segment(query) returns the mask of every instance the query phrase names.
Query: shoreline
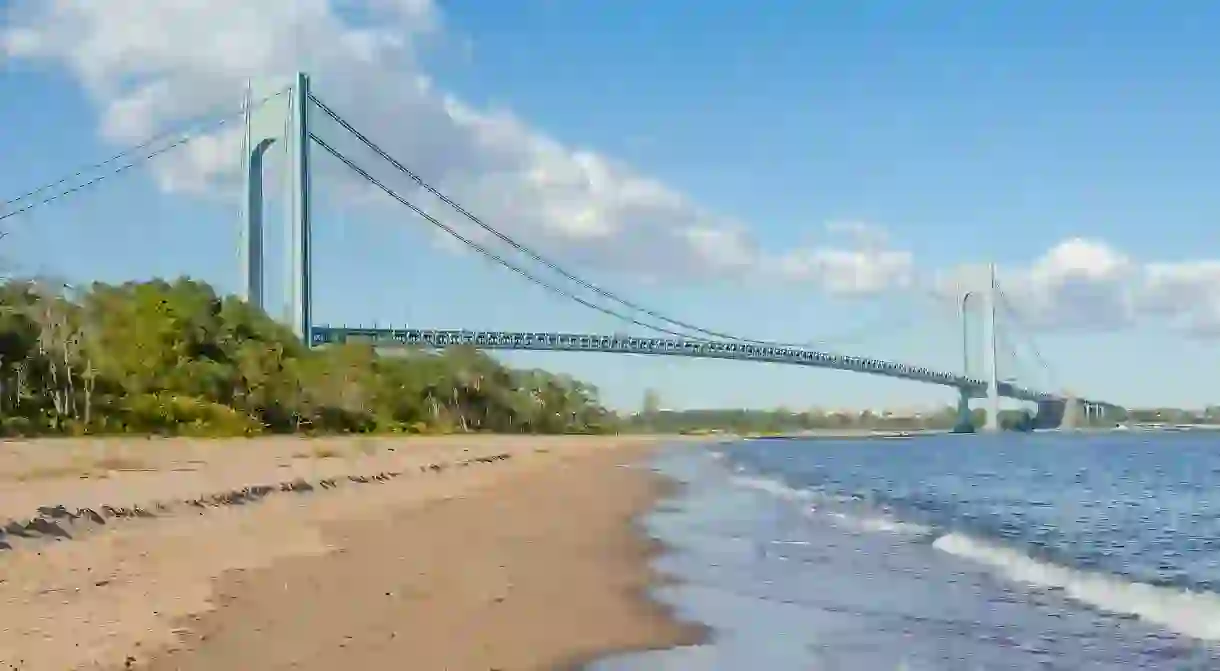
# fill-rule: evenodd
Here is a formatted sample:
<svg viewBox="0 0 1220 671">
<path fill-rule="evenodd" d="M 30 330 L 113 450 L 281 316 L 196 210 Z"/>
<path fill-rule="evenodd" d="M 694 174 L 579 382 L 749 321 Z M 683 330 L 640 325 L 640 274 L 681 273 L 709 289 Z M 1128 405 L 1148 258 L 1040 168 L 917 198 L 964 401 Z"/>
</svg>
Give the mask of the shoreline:
<svg viewBox="0 0 1220 671">
<path fill-rule="evenodd" d="M 640 465 L 673 437 L 537 437 L 463 436 L 440 440 L 334 439 L 316 442 L 284 440 L 272 446 L 204 447 L 214 455 L 189 482 L 172 464 L 158 464 L 162 472 L 112 472 L 98 481 L 58 472 L 50 478 L 0 478 L 0 492 L 19 493 L 30 499 L 71 489 L 79 501 L 120 489 L 130 501 L 171 491 L 189 497 L 187 484 L 222 484 L 306 469 L 333 479 L 347 472 L 359 485 L 282 494 L 100 526 L 64 542 L 32 541 L 0 553 L 0 596 L 6 603 L 0 635 L 0 662 L 24 670 L 75 668 L 101 669 L 332 668 L 340 664 L 361 668 L 434 668 L 459 669 L 578 668 L 619 653 L 695 644 L 707 639 L 707 627 L 678 621 L 669 607 L 652 598 L 651 590 L 663 581 L 651 564 L 664 547 L 639 522 L 678 485 Z M 171 461 L 201 462 L 196 447 L 160 443 L 154 450 Z M 348 450 L 354 457 L 303 460 L 297 454 L 302 447 Z M 0 451 L 0 467 L 11 463 L 24 447 Z M 367 478 L 392 466 L 403 476 L 384 480 Z M 249 463 L 225 473 L 221 467 L 249 457 Z M 479 460 L 505 452 L 513 458 Z"/>
<path fill-rule="evenodd" d="M 653 481 L 652 498 L 648 505 L 632 514 L 626 522 L 629 533 L 634 536 L 641 548 L 637 558 L 642 576 L 640 583 L 624 593 L 624 599 L 636 602 L 653 611 L 664 621 L 677 628 L 677 634 L 641 645 L 607 648 L 587 654 L 570 658 L 554 667 L 560 671 L 587 671 L 593 664 L 622 655 L 702 645 L 710 641 L 714 633 L 711 627 L 701 622 L 685 620 L 679 617 L 674 607 L 657 599 L 653 593 L 657 588 L 678 582 L 679 578 L 659 572 L 655 566 L 655 561 L 671 549 L 665 542 L 651 535 L 643 525 L 644 519 L 665 501 L 680 494 L 685 485 L 651 469 L 641 469 L 639 473 Z M 664 445 L 657 445 L 646 455 L 633 460 L 632 465 L 638 468 L 647 463 L 657 449 L 664 449 Z"/>
</svg>

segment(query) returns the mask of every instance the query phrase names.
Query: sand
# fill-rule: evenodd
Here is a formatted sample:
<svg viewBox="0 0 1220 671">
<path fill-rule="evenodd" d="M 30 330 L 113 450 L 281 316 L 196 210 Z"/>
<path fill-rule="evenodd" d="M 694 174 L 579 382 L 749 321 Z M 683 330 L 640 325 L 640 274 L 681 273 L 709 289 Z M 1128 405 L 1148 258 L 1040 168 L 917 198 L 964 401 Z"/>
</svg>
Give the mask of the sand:
<svg viewBox="0 0 1220 671">
<path fill-rule="evenodd" d="M 235 441 L 71 441 L 0 445 L 0 520 L 49 520 L 74 538 L 60 541 L 9 536 L 13 548 L 0 554 L 0 669 L 376 669 L 532 669 L 569 667 L 608 652 L 692 643 L 702 636 L 701 628 L 676 622 L 643 594 L 652 577 L 646 563 L 653 548 L 630 523 L 662 493 L 665 484 L 642 468 L 627 468 L 659 443 L 651 438 L 555 438 L 455 437 L 442 439 L 370 439 Z M 107 505 L 151 516 L 101 514 L 103 525 L 90 522 L 83 510 L 100 511 Z M 34 514 L 38 506 L 61 505 L 78 519 Z"/>
</svg>

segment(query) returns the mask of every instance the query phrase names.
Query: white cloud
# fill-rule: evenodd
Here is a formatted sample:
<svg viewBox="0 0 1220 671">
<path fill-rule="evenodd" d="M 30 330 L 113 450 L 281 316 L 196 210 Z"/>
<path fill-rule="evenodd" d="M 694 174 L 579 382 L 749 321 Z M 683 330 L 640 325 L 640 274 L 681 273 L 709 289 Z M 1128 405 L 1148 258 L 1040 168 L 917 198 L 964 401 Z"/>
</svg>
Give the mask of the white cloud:
<svg viewBox="0 0 1220 671">
<path fill-rule="evenodd" d="M 1140 269 L 1128 256 L 1100 241 L 1072 238 L 1057 244 L 1025 269 L 999 271 L 1001 285 L 1027 320 L 1039 326 L 1066 329 L 1111 329 L 1125 327 L 1137 317 L 1133 298 L 1139 287 Z"/>
<path fill-rule="evenodd" d="M 779 258 L 777 268 L 781 276 L 790 280 L 813 280 L 834 293 L 844 295 L 868 295 L 910 287 L 915 281 L 915 259 L 910 252 L 891 248 L 888 234 L 877 226 L 860 222 L 829 222 L 825 228 L 828 234 L 845 238 L 845 244 L 837 246 L 817 245 L 795 249 Z"/>
<path fill-rule="evenodd" d="M 1152 322 L 1195 336 L 1220 336 L 1220 260 L 1142 262 L 1102 241 L 1076 237 L 1059 242 L 1029 264 L 997 267 L 998 282 L 1009 304 L 1023 323 L 1033 328 L 1051 331 L 1092 331 L 1115 330 Z M 968 290 L 982 289 L 986 283 L 986 269 L 978 266 L 963 266 L 941 274 L 936 286 L 941 297 L 957 301 Z"/>
<path fill-rule="evenodd" d="M 1211 337 L 1220 336 L 1220 260 L 1169 263 L 1151 263 L 1144 266 L 1142 287 L 1136 299 L 1138 310 L 1152 318 L 1165 318 L 1176 326 L 1183 327 L 1198 335 Z"/>
<path fill-rule="evenodd" d="M 910 254 L 876 249 L 856 240 L 836 248 L 816 248 L 773 254 L 763 251 L 742 226 L 713 215 L 662 184 L 592 151 L 565 146 L 504 110 L 479 110 L 434 86 L 416 59 L 423 42 L 439 34 L 442 20 L 432 0 L 284 0 L 261 2 L 246 0 L 14 0 L 0 35 L 0 57 L 48 62 L 69 70 L 99 108 L 99 133 L 108 141 L 128 145 L 223 102 L 237 103 L 247 80 L 284 81 L 299 68 L 311 72 L 319 95 L 385 148 L 442 190 L 507 233 L 571 261 L 641 274 L 746 277 L 781 269 L 787 278 L 817 282 L 830 292 L 857 293 L 879 291 L 908 277 Z M 166 189 L 198 192 L 237 170 L 239 133 L 228 132 L 157 161 L 159 183 Z M 321 125 L 322 136 L 339 138 L 338 129 Z M 362 149 L 352 156 L 365 165 L 372 153 Z M 416 197 L 400 177 L 391 184 Z M 354 144 L 345 141 L 338 147 L 346 153 Z M 444 221 L 456 220 L 429 206 Z"/>
</svg>

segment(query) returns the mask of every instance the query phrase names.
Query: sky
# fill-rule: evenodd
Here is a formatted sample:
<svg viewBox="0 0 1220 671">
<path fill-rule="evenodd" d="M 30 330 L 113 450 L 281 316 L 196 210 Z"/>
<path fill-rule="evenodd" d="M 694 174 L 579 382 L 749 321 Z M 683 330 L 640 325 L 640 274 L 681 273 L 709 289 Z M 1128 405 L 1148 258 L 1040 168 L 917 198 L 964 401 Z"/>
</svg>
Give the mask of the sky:
<svg viewBox="0 0 1220 671">
<path fill-rule="evenodd" d="M 738 2 L 664 3 L 539 0 L 496 3 L 423 0 L 107 0 L 0 0 L 0 203 L 151 138 L 238 111 L 246 84 L 273 91 L 298 70 L 309 71 L 317 95 L 412 170 L 490 224 L 554 259 L 575 274 L 668 316 L 719 331 L 961 371 L 964 364 L 959 299 L 993 262 L 1004 296 L 1000 317 L 1000 377 L 1123 404 L 1200 406 L 1215 402 L 1220 365 L 1220 188 L 1220 47 L 1209 28 L 1220 20 L 1220 5 L 1190 0 L 1163 6 L 1130 0 L 1063 2 Z M 395 202 L 358 183 L 338 162 L 315 149 L 315 313 L 322 324 L 645 333 L 642 329 L 553 296 L 457 244 Z M 10 274 L 55 276 L 76 283 L 190 275 L 233 293 L 238 287 L 240 119 L 69 196 L 4 220 L 0 259 Z M 634 408 L 650 387 L 671 407 L 918 407 L 952 400 L 945 389 L 858 374 L 771 365 L 622 355 L 511 353 L 508 362 L 567 372 L 596 384 L 613 407 Z M 313 129 L 400 193 L 465 233 L 474 228 L 322 118 Z M 270 302 L 278 314 L 283 232 L 282 147 L 275 147 L 269 174 Z M 968 318 L 968 369 L 977 375 L 983 351 L 977 305 Z"/>
</svg>

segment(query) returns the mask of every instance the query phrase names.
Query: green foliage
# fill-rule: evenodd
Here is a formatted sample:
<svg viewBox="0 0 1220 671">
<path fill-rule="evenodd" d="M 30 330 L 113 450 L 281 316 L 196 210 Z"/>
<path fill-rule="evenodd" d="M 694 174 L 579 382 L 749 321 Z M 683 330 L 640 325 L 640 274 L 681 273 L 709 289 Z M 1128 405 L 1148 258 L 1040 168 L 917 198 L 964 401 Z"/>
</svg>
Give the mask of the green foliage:
<svg viewBox="0 0 1220 671">
<path fill-rule="evenodd" d="M 208 285 L 185 279 L 110 285 L 96 284 L 76 295 L 53 291 L 36 282 L 11 282 L 0 286 L 0 433 L 12 435 L 110 433 L 243 436 L 269 432 L 329 432 L 427 434 L 461 432 L 576 433 L 613 431 L 617 419 L 597 402 L 597 389 L 567 377 L 536 370 L 514 370 L 473 349 L 381 353 L 361 344 L 310 350 L 281 325 L 236 298 L 218 296 Z"/>
<path fill-rule="evenodd" d="M 1028 411 L 1023 409 L 1021 410 L 1001 410 L 998 416 L 999 424 L 1002 429 L 1008 431 L 1028 432 L 1033 430 L 1034 426 L 1034 416 Z"/>
<path fill-rule="evenodd" d="M 107 424 L 113 430 L 145 434 L 171 434 L 201 436 L 246 436 L 260 433 L 263 428 L 254 418 L 234 408 L 194 396 L 183 396 L 168 392 L 147 393 L 109 399 L 102 407 L 102 416 L 111 421 Z"/>
</svg>

